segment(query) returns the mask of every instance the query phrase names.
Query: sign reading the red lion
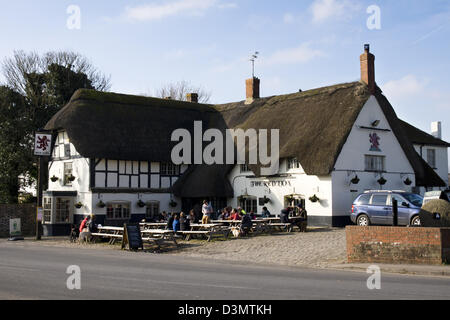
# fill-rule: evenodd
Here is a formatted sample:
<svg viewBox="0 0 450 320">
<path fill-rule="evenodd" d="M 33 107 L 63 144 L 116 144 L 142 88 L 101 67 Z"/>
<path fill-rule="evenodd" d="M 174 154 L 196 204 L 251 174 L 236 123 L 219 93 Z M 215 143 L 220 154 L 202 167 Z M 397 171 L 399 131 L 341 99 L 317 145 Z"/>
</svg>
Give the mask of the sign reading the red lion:
<svg viewBox="0 0 450 320">
<path fill-rule="evenodd" d="M 35 140 L 35 148 L 34 154 L 38 156 L 50 156 L 51 154 L 51 141 L 52 137 L 50 134 L 36 133 Z"/>
</svg>

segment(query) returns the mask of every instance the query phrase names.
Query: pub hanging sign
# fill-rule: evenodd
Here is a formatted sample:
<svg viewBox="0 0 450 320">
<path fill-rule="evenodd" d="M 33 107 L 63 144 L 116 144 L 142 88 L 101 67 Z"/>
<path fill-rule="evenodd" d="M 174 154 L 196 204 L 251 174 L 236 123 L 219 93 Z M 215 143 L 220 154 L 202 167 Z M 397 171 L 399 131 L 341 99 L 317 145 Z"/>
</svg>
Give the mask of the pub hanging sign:
<svg viewBox="0 0 450 320">
<path fill-rule="evenodd" d="M 36 133 L 35 138 L 35 140 L 34 155 L 39 156 L 50 156 L 51 154 L 51 141 L 52 137 L 51 134 L 40 133 Z"/>
</svg>

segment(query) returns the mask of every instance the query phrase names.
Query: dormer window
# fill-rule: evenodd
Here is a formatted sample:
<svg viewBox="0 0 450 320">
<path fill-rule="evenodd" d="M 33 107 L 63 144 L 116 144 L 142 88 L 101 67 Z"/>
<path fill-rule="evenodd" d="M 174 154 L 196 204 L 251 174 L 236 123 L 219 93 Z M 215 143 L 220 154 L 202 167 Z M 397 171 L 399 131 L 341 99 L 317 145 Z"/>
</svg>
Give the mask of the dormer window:
<svg viewBox="0 0 450 320">
<path fill-rule="evenodd" d="M 176 165 L 175 165 L 172 163 L 161 163 L 161 175 L 164 176 L 176 176 L 180 175 L 180 166 Z"/>
<path fill-rule="evenodd" d="M 240 172 L 243 173 L 251 172 L 251 170 L 248 164 L 241 164 L 240 167 Z"/>
<path fill-rule="evenodd" d="M 288 161 L 288 170 L 293 169 L 300 169 L 300 163 L 297 158 L 289 158 Z"/>
</svg>

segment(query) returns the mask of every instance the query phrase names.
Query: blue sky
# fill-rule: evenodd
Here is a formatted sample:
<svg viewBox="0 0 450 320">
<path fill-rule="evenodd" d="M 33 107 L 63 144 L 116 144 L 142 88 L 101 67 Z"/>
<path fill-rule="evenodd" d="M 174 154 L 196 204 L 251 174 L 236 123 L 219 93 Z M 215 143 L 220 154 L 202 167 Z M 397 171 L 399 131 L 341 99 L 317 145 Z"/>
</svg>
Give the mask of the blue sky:
<svg viewBox="0 0 450 320">
<path fill-rule="evenodd" d="M 245 79 L 251 76 L 250 55 L 255 51 L 261 52 L 256 64 L 256 74 L 261 80 L 261 94 L 267 96 L 304 90 L 360 79 L 359 58 L 365 43 L 370 43 L 372 52 L 376 55 L 376 80 L 392 103 L 399 117 L 429 133 L 431 121 L 442 121 L 444 139 L 450 142 L 450 58 L 450 2 L 446 0 L 387 0 L 383 1 L 331 0 L 262 1 L 254 0 L 147 0 L 143 1 L 27 0 L 1 1 L 0 26 L 4 33 L 0 46 L 0 59 L 9 56 L 17 49 L 43 51 L 63 49 L 77 51 L 88 57 L 103 72 L 111 75 L 112 91 L 135 94 L 151 94 L 164 84 L 184 80 L 203 87 L 212 93 L 211 103 L 223 103 L 245 99 Z M 67 29 L 68 9 L 70 5 L 79 6 L 81 14 L 81 29 Z M 372 5 L 379 6 L 381 15 L 381 28 L 370 30 L 366 25 L 370 15 L 366 9 Z"/>
</svg>

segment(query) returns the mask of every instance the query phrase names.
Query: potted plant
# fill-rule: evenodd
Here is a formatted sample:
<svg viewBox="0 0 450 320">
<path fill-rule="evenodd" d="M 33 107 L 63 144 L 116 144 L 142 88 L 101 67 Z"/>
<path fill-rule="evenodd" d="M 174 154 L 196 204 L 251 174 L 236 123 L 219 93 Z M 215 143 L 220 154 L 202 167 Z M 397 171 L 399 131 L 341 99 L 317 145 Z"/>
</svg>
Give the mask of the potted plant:
<svg viewBox="0 0 450 320">
<path fill-rule="evenodd" d="M 59 180 L 59 178 L 54 175 L 49 179 L 53 182 L 55 182 Z"/>
<path fill-rule="evenodd" d="M 146 204 L 140 199 L 137 204 L 140 208 L 142 208 L 146 206 Z"/>
<path fill-rule="evenodd" d="M 78 210 L 79 209 L 83 207 L 83 205 L 79 200 L 79 202 L 75 204 L 75 206 Z"/>
<path fill-rule="evenodd" d="M 376 181 L 381 185 L 385 185 L 387 181 L 384 177 L 382 177 Z"/>
<path fill-rule="evenodd" d="M 239 202 L 244 201 L 247 199 L 247 196 L 243 195 L 239 196 L 238 195 L 238 200 Z"/>
<path fill-rule="evenodd" d="M 68 176 L 67 180 L 68 178 L 68 181 L 72 182 L 77 178 L 71 174 L 72 175 Z"/>
<path fill-rule="evenodd" d="M 358 176 L 356 174 L 355 176 L 351 181 L 351 183 L 356 185 L 357 184 L 361 181 L 360 180 Z"/>
<path fill-rule="evenodd" d="M 176 202 L 172 199 L 169 204 L 170 206 L 174 208 L 175 207 L 177 206 L 177 202 Z"/>
<path fill-rule="evenodd" d="M 293 202 L 295 199 L 293 196 L 294 195 L 288 195 L 287 197 L 286 195 L 286 200 L 289 204 Z"/>
<path fill-rule="evenodd" d="M 97 206 L 100 208 L 104 208 L 106 205 L 101 199 L 100 202 L 98 202 Z"/>
<path fill-rule="evenodd" d="M 313 196 L 309 198 L 310 201 L 314 203 L 318 202 L 319 201 L 321 200 L 314 194 Z"/>
<path fill-rule="evenodd" d="M 412 181 L 408 178 L 410 177 L 406 178 L 406 180 L 404 180 L 405 185 L 409 185 L 408 186 L 412 184 Z"/>
</svg>

